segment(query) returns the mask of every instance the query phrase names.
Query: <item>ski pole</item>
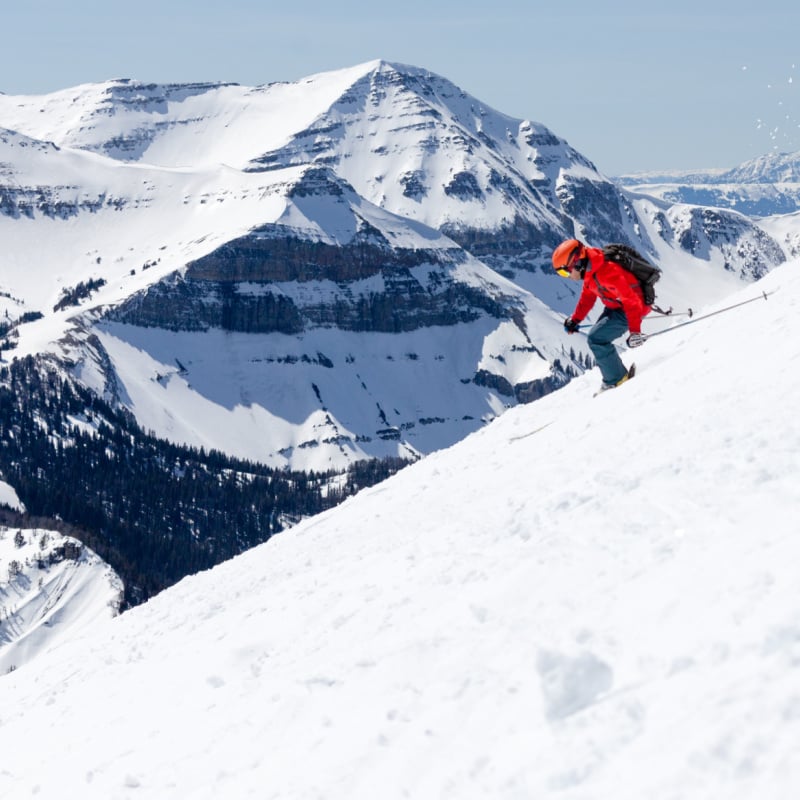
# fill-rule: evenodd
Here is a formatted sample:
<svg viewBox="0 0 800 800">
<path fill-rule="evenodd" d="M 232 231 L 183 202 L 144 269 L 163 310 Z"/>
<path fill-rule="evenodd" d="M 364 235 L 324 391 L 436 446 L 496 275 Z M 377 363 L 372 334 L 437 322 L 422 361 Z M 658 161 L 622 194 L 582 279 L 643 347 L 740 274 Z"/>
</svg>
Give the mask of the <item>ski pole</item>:
<svg viewBox="0 0 800 800">
<path fill-rule="evenodd" d="M 671 309 L 668 311 L 661 310 L 652 312 L 645 317 L 643 321 L 646 321 L 655 318 L 662 318 L 684 316 L 693 317 L 694 315 L 693 309 L 689 308 L 687 311 L 681 312 L 675 312 Z M 585 323 L 578 326 L 579 330 L 587 329 L 592 327 L 594 323 Z"/>
<path fill-rule="evenodd" d="M 651 312 L 645 319 L 659 318 L 670 317 L 685 316 L 694 317 L 694 311 L 690 308 L 684 312 L 674 312 L 671 308 L 667 311 L 660 310 Z"/>
<path fill-rule="evenodd" d="M 647 335 L 647 339 L 660 335 L 671 332 L 683 327 L 709 318 L 763 298 L 766 299 L 777 291 L 779 287 L 769 292 L 763 291 L 761 295 L 749 299 L 726 307 L 710 313 L 689 320 L 669 328 Z"/>
<path fill-rule="evenodd" d="M 690 316 L 689 320 L 679 324 L 651 334 L 645 335 L 648 339 L 677 329 L 696 322 L 701 321 L 760 299 L 766 299 L 771 295 L 778 291 L 778 287 L 769 292 L 763 291 L 761 295 L 695 318 L 693 309 L 689 308 L 686 312 L 673 312 L 671 309 L 667 312 L 662 311 L 649 314 L 644 321 L 655 317 Z M 578 325 L 578 329 L 584 329 L 592 327 L 594 323 L 586 323 Z"/>
</svg>

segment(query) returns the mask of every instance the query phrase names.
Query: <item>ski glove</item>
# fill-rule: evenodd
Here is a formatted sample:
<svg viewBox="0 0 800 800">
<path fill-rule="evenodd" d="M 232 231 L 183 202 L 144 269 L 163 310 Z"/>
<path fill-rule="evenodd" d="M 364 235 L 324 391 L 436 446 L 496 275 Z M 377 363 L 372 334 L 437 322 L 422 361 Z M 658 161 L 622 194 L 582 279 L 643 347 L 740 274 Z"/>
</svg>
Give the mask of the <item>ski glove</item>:
<svg viewBox="0 0 800 800">
<path fill-rule="evenodd" d="M 579 322 L 572 319 L 572 317 L 567 317 L 564 322 L 564 329 L 570 334 L 574 333 L 578 330 L 579 326 Z"/>
<path fill-rule="evenodd" d="M 647 335 L 640 333 L 632 333 L 627 339 L 627 343 L 630 348 L 634 348 L 640 346 L 645 343 L 647 339 Z"/>
</svg>

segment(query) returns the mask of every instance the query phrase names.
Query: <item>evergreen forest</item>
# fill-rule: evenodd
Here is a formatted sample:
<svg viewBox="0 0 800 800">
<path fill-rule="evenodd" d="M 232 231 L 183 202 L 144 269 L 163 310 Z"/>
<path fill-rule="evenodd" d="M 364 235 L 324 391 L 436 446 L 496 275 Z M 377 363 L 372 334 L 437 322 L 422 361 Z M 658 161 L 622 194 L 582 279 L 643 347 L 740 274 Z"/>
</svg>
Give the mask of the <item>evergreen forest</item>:
<svg viewBox="0 0 800 800">
<path fill-rule="evenodd" d="M 0 518 L 2 524 L 55 529 L 80 539 L 115 569 L 125 584 L 124 608 L 138 604 L 186 576 L 211 567 L 263 542 L 295 522 L 335 506 L 349 496 L 388 477 L 409 462 L 398 459 L 357 462 L 345 474 L 292 472 L 232 458 L 219 452 L 176 445 L 144 432 L 127 411 L 113 406 L 67 376 L 61 368 L 33 357 L 14 360 L 0 370 L 0 477 L 16 489 L 26 513 L 3 509 Z"/>
</svg>

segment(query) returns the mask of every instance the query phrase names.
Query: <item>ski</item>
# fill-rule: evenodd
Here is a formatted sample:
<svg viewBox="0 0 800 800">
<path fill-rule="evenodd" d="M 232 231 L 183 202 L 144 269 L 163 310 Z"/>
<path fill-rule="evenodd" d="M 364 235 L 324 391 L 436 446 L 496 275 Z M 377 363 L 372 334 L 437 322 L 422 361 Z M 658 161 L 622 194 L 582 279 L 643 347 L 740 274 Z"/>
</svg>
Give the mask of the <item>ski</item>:
<svg viewBox="0 0 800 800">
<path fill-rule="evenodd" d="M 636 373 L 636 367 L 635 363 L 632 363 L 627 372 L 626 376 L 621 379 L 615 386 L 603 384 L 599 390 L 592 396 L 595 397 L 605 392 L 619 387 L 634 377 Z"/>
</svg>

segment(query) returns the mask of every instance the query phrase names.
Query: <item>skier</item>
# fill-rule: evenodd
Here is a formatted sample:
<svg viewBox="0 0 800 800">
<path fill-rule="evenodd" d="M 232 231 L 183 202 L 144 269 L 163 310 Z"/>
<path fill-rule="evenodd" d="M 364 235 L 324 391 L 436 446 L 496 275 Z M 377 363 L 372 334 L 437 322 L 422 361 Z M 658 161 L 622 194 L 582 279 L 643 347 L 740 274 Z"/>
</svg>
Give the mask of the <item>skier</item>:
<svg viewBox="0 0 800 800">
<path fill-rule="evenodd" d="M 564 321 L 564 329 L 571 334 L 578 330 L 579 325 L 590 311 L 599 297 L 605 307 L 600 317 L 590 330 L 587 339 L 601 373 L 603 381 L 601 391 L 618 386 L 633 376 L 633 364 L 630 370 L 625 367 L 613 343 L 615 339 L 630 331 L 627 342 L 630 348 L 640 346 L 647 339 L 641 332 L 641 319 L 652 310 L 645 302 L 639 281 L 632 273 L 613 261 L 608 260 L 601 249 L 586 246 L 576 239 L 568 239 L 553 251 L 552 262 L 557 273 L 563 277 L 583 282 L 583 288 L 573 314 Z"/>
</svg>

